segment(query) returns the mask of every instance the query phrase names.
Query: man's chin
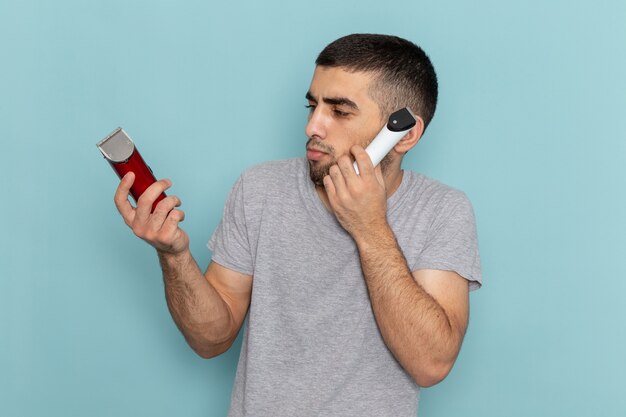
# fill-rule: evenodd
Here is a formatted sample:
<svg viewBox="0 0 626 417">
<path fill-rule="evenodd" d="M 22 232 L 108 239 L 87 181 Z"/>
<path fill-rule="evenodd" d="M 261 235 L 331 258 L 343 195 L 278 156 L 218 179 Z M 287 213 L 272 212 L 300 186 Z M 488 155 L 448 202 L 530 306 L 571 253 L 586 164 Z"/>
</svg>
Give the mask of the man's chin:
<svg viewBox="0 0 626 417">
<path fill-rule="evenodd" d="M 313 183 L 318 186 L 323 186 L 323 179 L 329 172 L 330 166 L 332 166 L 332 163 L 328 164 L 322 164 L 316 161 L 309 160 L 309 171 L 310 177 Z"/>
</svg>

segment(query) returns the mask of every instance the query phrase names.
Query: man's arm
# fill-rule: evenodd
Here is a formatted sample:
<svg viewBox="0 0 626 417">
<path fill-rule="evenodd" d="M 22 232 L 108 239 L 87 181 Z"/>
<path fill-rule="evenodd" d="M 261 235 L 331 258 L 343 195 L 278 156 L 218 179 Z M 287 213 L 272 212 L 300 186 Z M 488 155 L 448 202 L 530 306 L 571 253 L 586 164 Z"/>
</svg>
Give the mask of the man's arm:
<svg viewBox="0 0 626 417">
<path fill-rule="evenodd" d="M 159 258 L 163 272 L 167 304 L 172 317 L 188 343 L 198 355 L 204 358 L 214 357 L 228 350 L 236 338 L 243 322 L 250 302 L 251 286 L 251 277 L 228 269 L 214 262 L 209 264 L 204 276 L 189 251 L 173 256 L 159 252 Z"/>
<path fill-rule="evenodd" d="M 175 322 L 194 351 L 204 358 L 209 358 L 223 353 L 231 346 L 237 335 L 245 317 L 250 301 L 252 278 L 211 262 L 204 275 L 190 253 L 188 236 L 178 225 L 184 218 L 184 213 L 176 208 L 182 203 L 176 196 L 169 196 L 160 202 L 151 214 L 151 207 L 155 199 L 172 184 L 169 180 L 161 180 L 150 186 L 138 200 L 137 207 L 133 208 L 128 200 L 129 191 L 134 179 L 134 174 L 130 173 L 123 178 L 115 194 L 115 204 L 126 223 L 136 235 L 150 244 L 157 250 L 163 274 L 167 304 Z"/>
<path fill-rule="evenodd" d="M 469 306 L 468 294 L 469 290 L 468 281 L 453 272 L 436 270 L 420 270 L 411 274 L 405 259 L 396 242 L 395 237 L 391 229 L 377 231 L 372 240 L 360 239 L 357 244 L 373 310 L 380 330 L 387 346 L 404 368 L 420 386 L 426 387 L 434 385 L 444 379 L 450 371 L 458 355 L 468 322 Z"/>
<path fill-rule="evenodd" d="M 380 168 L 374 169 L 365 151 L 360 147 L 353 147 L 352 151 L 359 165 L 360 177 L 355 174 L 350 158 L 342 157 L 330 170 L 330 175 L 323 180 L 331 207 L 340 223 L 351 235 L 356 242 L 372 306 L 378 326 L 387 346 L 406 371 L 411 375 L 418 385 L 426 387 L 440 382 L 449 372 L 458 354 L 468 321 L 469 307 L 468 297 L 469 287 L 466 280 L 452 271 L 422 270 L 411 273 L 386 218 L 386 192 Z"/>
</svg>

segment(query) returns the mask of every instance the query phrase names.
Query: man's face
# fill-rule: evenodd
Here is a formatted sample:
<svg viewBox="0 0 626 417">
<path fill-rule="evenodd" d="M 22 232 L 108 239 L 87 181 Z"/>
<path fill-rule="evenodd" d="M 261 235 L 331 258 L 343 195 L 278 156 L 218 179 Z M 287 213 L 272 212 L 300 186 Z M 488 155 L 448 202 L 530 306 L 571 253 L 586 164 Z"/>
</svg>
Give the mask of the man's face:
<svg viewBox="0 0 626 417">
<path fill-rule="evenodd" d="M 372 73 L 362 72 L 349 72 L 341 68 L 317 67 L 314 73 L 310 88 L 306 96 L 310 111 L 305 131 L 309 139 L 306 146 L 312 181 L 319 186 L 323 186 L 323 179 L 328 173 L 329 168 L 343 155 L 350 155 L 350 148 L 357 144 L 365 147 L 381 129 L 384 123 L 381 117 L 379 107 L 368 94 L 368 89 L 373 79 Z"/>
</svg>

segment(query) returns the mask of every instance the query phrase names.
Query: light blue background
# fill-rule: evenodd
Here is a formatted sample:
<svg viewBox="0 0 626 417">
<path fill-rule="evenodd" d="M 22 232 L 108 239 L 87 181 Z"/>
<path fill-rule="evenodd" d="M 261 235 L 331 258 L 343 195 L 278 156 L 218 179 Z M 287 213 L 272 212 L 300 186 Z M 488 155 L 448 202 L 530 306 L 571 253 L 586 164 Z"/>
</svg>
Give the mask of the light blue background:
<svg viewBox="0 0 626 417">
<path fill-rule="evenodd" d="M 626 162 L 626 3 L 622 1 L 368 1 L 264 2 L 32 1 L 0 1 L 1 234 L 0 239 L 0 416 L 225 416 L 240 343 L 226 354 L 210 361 L 200 359 L 187 347 L 168 314 L 155 252 L 131 234 L 111 203 L 117 179 L 93 145 L 117 126 L 125 127 L 157 174 L 174 180 L 173 192 L 182 198 L 194 254 L 203 269 L 211 257 L 204 245 L 219 220 L 227 192 L 241 171 L 258 162 L 303 155 L 305 100 L 316 54 L 331 40 L 352 32 L 395 33 L 423 45 L 437 68 L 441 89 L 439 109 L 423 141 L 407 156 L 405 165 L 467 191 L 476 210 L 485 281 L 484 289 L 472 294 L 471 325 L 459 359 L 448 380 L 421 393 L 420 416 L 622 416 L 626 411 L 624 389 L 626 334 L 623 302 L 626 289 Z"/>
</svg>

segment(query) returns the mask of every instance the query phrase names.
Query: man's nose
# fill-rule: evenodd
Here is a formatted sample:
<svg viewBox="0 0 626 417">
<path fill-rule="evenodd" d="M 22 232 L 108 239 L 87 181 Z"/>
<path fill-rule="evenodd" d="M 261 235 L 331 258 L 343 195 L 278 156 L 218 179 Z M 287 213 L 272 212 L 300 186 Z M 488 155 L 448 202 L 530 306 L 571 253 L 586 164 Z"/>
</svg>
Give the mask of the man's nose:
<svg viewBox="0 0 626 417">
<path fill-rule="evenodd" d="M 326 136 L 326 128 L 327 122 L 326 118 L 320 108 L 316 108 L 310 113 L 309 117 L 308 122 L 305 129 L 305 133 L 309 139 L 314 137 L 323 140 Z"/>
</svg>

